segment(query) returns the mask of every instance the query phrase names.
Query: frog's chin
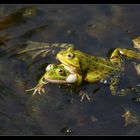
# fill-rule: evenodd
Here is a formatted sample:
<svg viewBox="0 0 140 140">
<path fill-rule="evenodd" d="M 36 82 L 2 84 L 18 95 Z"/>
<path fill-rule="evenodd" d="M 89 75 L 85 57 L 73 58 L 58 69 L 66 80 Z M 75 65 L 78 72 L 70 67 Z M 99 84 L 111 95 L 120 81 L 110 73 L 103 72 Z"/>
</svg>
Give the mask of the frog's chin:
<svg viewBox="0 0 140 140">
<path fill-rule="evenodd" d="M 77 73 L 79 69 L 71 65 L 68 65 L 64 63 L 61 65 L 63 65 L 65 69 L 69 71 L 71 73 Z"/>
<path fill-rule="evenodd" d="M 58 56 L 55 58 L 60 61 L 66 70 L 67 70 L 71 73 L 74 73 L 79 71 L 79 67 L 76 66 L 71 64 L 65 63 L 66 62 L 61 59 L 60 60 Z"/>
<path fill-rule="evenodd" d="M 66 70 L 67 70 L 71 73 L 75 73 L 76 71 L 76 69 L 75 68 L 65 64 L 62 64 Z"/>
</svg>

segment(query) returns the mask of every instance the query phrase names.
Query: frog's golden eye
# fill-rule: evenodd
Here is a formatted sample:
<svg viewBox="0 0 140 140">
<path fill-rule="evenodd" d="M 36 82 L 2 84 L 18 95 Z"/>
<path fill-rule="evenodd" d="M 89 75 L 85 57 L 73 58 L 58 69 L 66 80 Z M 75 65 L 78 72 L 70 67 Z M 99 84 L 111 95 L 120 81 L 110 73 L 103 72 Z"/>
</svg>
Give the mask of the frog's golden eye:
<svg viewBox="0 0 140 140">
<path fill-rule="evenodd" d="M 64 72 L 62 69 L 58 69 L 58 73 L 61 75 L 65 73 Z"/>
<path fill-rule="evenodd" d="M 71 59 L 72 57 L 73 59 L 74 55 L 73 53 L 69 53 L 68 52 L 67 57 Z"/>
</svg>

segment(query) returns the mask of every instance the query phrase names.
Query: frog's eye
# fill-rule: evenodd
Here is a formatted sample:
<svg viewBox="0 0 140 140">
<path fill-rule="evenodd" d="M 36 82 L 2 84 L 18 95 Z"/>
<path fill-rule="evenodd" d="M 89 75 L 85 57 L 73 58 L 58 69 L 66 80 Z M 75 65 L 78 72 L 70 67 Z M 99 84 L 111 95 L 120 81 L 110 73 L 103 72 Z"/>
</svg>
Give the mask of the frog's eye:
<svg viewBox="0 0 140 140">
<path fill-rule="evenodd" d="M 64 72 L 62 69 L 58 69 L 58 73 L 61 75 L 65 73 Z"/>
<path fill-rule="evenodd" d="M 67 57 L 71 59 L 72 57 L 73 59 L 74 55 L 73 53 L 69 53 L 68 52 Z"/>
</svg>

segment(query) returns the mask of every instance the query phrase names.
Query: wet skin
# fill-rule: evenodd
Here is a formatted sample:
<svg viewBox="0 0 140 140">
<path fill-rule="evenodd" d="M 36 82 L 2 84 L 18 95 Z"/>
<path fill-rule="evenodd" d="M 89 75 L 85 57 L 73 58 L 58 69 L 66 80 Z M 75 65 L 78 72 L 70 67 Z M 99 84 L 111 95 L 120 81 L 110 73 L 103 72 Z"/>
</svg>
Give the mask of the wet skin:
<svg viewBox="0 0 140 140">
<path fill-rule="evenodd" d="M 50 64 L 46 67 L 46 71 L 45 73 L 41 78 L 38 83 L 34 88 L 27 90 L 25 91 L 33 91 L 31 90 L 35 91 L 33 93 L 34 96 L 38 91 L 39 94 L 44 93 L 45 93 L 44 86 L 49 83 L 60 84 L 71 84 L 80 85 L 82 82 L 82 76 L 80 74 L 76 73 L 71 73 L 67 70 L 65 69 L 63 65 Z"/>
<path fill-rule="evenodd" d="M 88 82 L 91 83 L 102 81 L 107 78 L 110 77 L 111 80 L 110 85 L 110 90 L 112 95 L 116 95 L 118 93 L 117 90 L 117 86 L 119 82 L 119 76 L 120 72 L 124 70 L 122 63 L 123 62 L 122 57 L 128 58 L 139 59 L 140 59 L 140 53 L 136 52 L 136 51 L 120 48 L 116 48 L 112 53 L 110 57 L 110 59 L 106 58 L 98 57 L 90 55 L 80 51 L 81 50 L 75 50 L 74 47 L 69 47 L 68 49 L 62 50 L 59 52 L 58 52 L 56 57 L 63 65 L 69 72 L 74 73 L 78 73 L 83 76 L 83 79 Z"/>
<path fill-rule="evenodd" d="M 132 50 L 121 48 L 117 48 L 111 53 L 110 58 L 105 58 L 91 55 L 83 52 L 79 50 L 74 49 L 74 45 L 73 44 L 65 43 L 45 43 L 35 42 L 31 42 L 31 46 L 36 45 L 41 46 L 37 49 L 41 51 L 39 51 L 34 55 L 35 57 L 40 54 L 44 54 L 42 56 L 44 57 L 48 52 L 49 51 L 54 51 L 51 49 L 58 48 L 63 48 L 63 49 L 57 53 L 56 58 L 58 60 L 62 63 L 58 66 L 60 67 L 61 66 L 64 71 L 67 71 L 67 73 L 72 74 L 78 75 L 81 77 L 82 81 L 85 81 L 90 83 L 101 82 L 106 83 L 106 79 L 108 79 L 111 81 L 107 84 L 111 85 L 109 87 L 112 95 L 120 94 L 120 91 L 117 90 L 117 85 L 118 87 L 119 81 L 120 73 L 124 70 L 123 59 L 140 59 L 140 53 Z M 36 48 L 32 48 L 28 47 L 18 53 L 23 53 L 36 50 Z M 55 83 L 64 83 L 57 80 L 56 80 L 59 76 L 57 75 L 58 77 L 55 77 Z M 52 67 L 51 70 L 55 74 L 56 74 L 53 69 L 56 69 Z M 47 71 L 43 76 L 43 77 L 47 75 L 49 72 Z M 53 77 L 53 73 L 49 75 Z M 53 81 L 49 81 L 47 82 L 51 82 Z M 81 83 L 83 82 L 79 82 L 79 84 Z M 30 42 L 29 45 L 30 47 Z"/>
</svg>

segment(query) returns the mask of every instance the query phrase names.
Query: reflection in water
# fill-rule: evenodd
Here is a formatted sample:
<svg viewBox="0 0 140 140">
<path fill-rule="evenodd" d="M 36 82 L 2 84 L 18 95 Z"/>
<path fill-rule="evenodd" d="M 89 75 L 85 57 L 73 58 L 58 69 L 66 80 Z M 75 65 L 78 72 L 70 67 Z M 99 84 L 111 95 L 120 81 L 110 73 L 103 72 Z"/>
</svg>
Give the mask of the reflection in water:
<svg viewBox="0 0 140 140">
<path fill-rule="evenodd" d="M 30 56 L 25 54 L 22 58 L 14 53 L 25 48 L 23 44 L 28 41 L 45 42 L 67 42 L 75 44 L 77 49 L 93 55 L 105 56 L 108 51 L 109 50 L 116 47 L 133 49 L 132 37 L 138 36 L 140 31 L 140 20 L 138 19 L 140 10 L 140 5 L 134 6 L 136 5 L 35 5 L 0 5 L 0 28 L 1 32 L 0 37 L 0 106 L 0 135 L 74 135 L 132 135 L 138 135 L 140 127 L 139 124 L 135 124 L 124 127 L 124 118 L 120 116 L 124 113 L 123 107 L 128 106 L 140 116 L 139 111 L 139 102 L 135 103 L 130 99 L 135 98 L 135 94 L 130 94 L 123 97 L 112 97 L 109 91 L 108 86 L 104 86 L 100 89 L 98 84 L 90 85 L 85 85 L 86 92 L 88 93 L 93 100 L 80 102 L 78 95 L 66 90 L 65 88 L 60 88 L 56 85 L 51 85 L 47 86 L 47 94 L 33 96 L 25 91 L 27 87 L 31 87 L 37 83 L 37 77 L 43 74 L 45 69 L 40 66 L 52 63 L 58 63 L 54 55 L 51 55 L 41 59 L 42 58 L 32 60 Z M 121 86 L 123 87 L 135 83 L 139 83 L 139 76 L 130 68 L 123 76 Z"/>
<path fill-rule="evenodd" d="M 28 18 L 29 18 L 36 15 L 37 13 L 37 9 L 34 7 L 24 7 L 20 9 L 9 15 L 2 18 L 1 17 L 0 24 L 0 30 L 2 30 L 8 28 L 12 26 L 17 26 L 21 24 L 25 24 Z"/>
<path fill-rule="evenodd" d="M 124 117 L 125 121 L 125 126 L 124 124 L 125 127 L 129 125 L 130 124 L 136 124 L 140 121 L 138 121 L 138 117 L 137 117 L 134 115 L 128 110 L 129 111 L 127 111 L 121 116 Z"/>
</svg>

